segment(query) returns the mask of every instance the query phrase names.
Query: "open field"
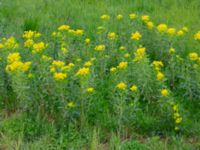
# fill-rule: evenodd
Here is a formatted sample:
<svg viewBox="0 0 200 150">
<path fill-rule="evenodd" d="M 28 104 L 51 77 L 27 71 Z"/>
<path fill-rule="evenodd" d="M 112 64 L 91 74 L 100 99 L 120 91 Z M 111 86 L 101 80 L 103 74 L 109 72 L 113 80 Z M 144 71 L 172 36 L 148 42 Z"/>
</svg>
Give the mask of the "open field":
<svg viewBox="0 0 200 150">
<path fill-rule="evenodd" d="M 200 150 L 200 42 L 200 0 L 194 0 L 72 0 L 0 0 L 0 122 L 0 149 L 5 150 L 105 150 Z"/>
</svg>

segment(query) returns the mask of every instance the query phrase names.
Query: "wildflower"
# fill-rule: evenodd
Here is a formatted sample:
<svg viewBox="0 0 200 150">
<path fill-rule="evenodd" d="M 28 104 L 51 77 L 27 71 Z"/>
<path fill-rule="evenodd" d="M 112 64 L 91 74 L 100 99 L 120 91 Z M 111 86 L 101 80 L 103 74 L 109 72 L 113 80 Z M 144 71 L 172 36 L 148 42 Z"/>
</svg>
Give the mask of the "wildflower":
<svg viewBox="0 0 200 150">
<path fill-rule="evenodd" d="M 132 13 L 130 15 L 129 13 L 129 17 L 132 21 L 133 20 L 138 16 L 136 14 Z"/>
<path fill-rule="evenodd" d="M 26 72 L 27 71 L 29 70 L 30 66 L 30 65 L 33 63 L 29 61 L 24 63 L 23 63 L 21 67 L 22 71 Z"/>
<path fill-rule="evenodd" d="M 145 54 L 146 48 L 142 47 L 141 47 L 137 49 L 135 53 L 134 52 L 135 57 L 134 61 L 135 61 L 139 60 L 143 58 Z"/>
<path fill-rule="evenodd" d="M 54 73 L 54 79 L 57 80 L 64 80 L 67 76 L 67 74 L 63 73 Z"/>
<path fill-rule="evenodd" d="M 152 63 L 155 68 L 155 70 L 159 71 L 160 69 L 160 68 L 164 66 L 162 61 L 153 61 L 153 63 Z"/>
<path fill-rule="evenodd" d="M 139 40 L 143 37 L 142 36 L 137 30 L 135 33 L 132 33 L 131 38 L 133 40 Z"/>
<path fill-rule="evenodd" d="M 164 74 L 160 72 L 158 72 L 157 75 L 157 80 L 159 81 L 163 79 L 164 78 Z"/>
<path fill-rule="evenodd" d="M 125 47 L 124 46 L 120 46 L 119 50 L 124 51 L 125 49 Z"/>
<path fill-rule="evenodd" d="M 24 47 L 25 47 L 29 48 L 33 46 L 34 42 L 32 39 L 27 39 L 24 43 Z"/>
<path fill-rule="evenodd" d="M 188 28 L 187 27 L 183 27 L 182 29 L 184 32 L 188 32 Z"/>
<path fill-rule="evenodd" d="M 161 95 L 164 97 L 168 96 L 169 94 L 168 90 L 166 89 L 162 89 L 161 91 Z"/>
<path fill-rule="evenodd" d="M 76 76 L 80 76 L 89 74 L 90 69 L 88 68 L 83 67 L 85 68 L 80 68 L 76 74 Z"/>
<path fill-rule="evenodd" d="M 190 53 L 189 56 L 190 60 L 194 61 L 198 59 L 198 54 L 194 52 L 192 53 Z"/>
<path fill-rule="evenodd" d="M 145 25 L 149 28 L 147 29 L 152 29 L 154 26 L 153 22 L 149 21 L 145 23 L 147 24 Z"/>
<path fill-rule="evenodd" d="M 74 102 L 72 101 L 70 102 L 66 105 L 70 108 L 74 108 L 75 106 Z"/>
<path fill-rule="evenodd" d="M 79 36 L 83 35 L 84 31 L 85 30 L 78 29 L 76 30 L 75 30 L 74 34 L 78 36 Z"/>
<path fill-rule="evenodd" d="M 177 33 L 178 36 L 180 36 L 184 35 L 184 32 L 181 30 L 180 29 Z"/>
<path fill-rule="evenodd" d="M 0 48 L 1 50 L 4 46 L 1 42 L 0 44 Z"/>
<path fill-rule="evenodd" d="M 92 66 L 92 62 L 90 61 L 86 61 L 88 62 L 85 62 L 84 66 L 87 67 L 88 67 Z"/>
<path fill-rule="evenodd" d="M 200 31 L 198 31 L 194 36 L 195 41 L 196 40 L 200 40 Z"/>
<path fill-rule="evenodd" d="M 118 14 L 116 18 L 118 19 L 116 20 L 122 20 L 123 19 L 123 15 L 119 14 L 119 16 Z"/>
<path fill-rule="evenodd" d="M 118 83 L 116 87 L 120 90 L 125 90 L 127 86 L 124 82 L 120 82 L 119 85 Z"/>
<path fill-rule="evenodd" d="M 130 55 L 131 54 L 127 53 L 125 54 L 124 55 L 125 59 L 126 58 L 130 57 Z"/>
<path fill-rule="evenodd" d="M 115 32 L 109 32 L 107 36 L 109 40 L 110 39 L 111 40 L 115 40 L 117 36 Z"/>
<path fill-rule="evenodd" d="M 181 123 L 182 119 L 182 117 L 178 117 L 177 119 L 176 117 L 175 123 L 177 124 Z"/>
<path fill-rule="evenodd" d="M 100 19 L 105 20 L 109 20 L 110 18 L 110 16 L 105 14 L 101 16 Z"/>
<path fill-rule="evenodd" d="M 124 69 L 128 66 L 128 62 L 120 62 L 118 66 L 116 67 L 120 69 Z"/>
<path fill-rule="evenodd" d="M 35 43 L 33 46 L 33 51 L 31 52 L 35 53 L 40 52 L 46 48 L 45 44 L 43 43 L 45 42 L 38 42 L 40 43 Z"/>
<path fill-rule="evenodd" d="M 114 72 L 118 69 L 116 67 L 112 67 L 110 70 L 110 72 Z"/>
<path fill-rule="evenodd" d="M 68 25 L 62 25 L 58 27 L 58 30 L 61 31 L 66 31 L 70 29 L 70 26 Z"/>
<path fill-rule="evenodd" d="M 62 61 L 58 60 L 54 60 L 52 63 L 52 65 L 56 66 L 57 67 L 62 67 L 66 64 Z"/>
<path fill-rule="evenodd" d="M 87 89 L 88 94 L 89 93 L 93 93 L 94 92 L 94 88 L 90 87 L 88 88 Z"/>
<path fill-rule="evenodd" d="M 170 55 L 171 54 L 175 52 L 175 49 L 174 48 L 170 48 L 169 51 Z"/>
<path fill-rule="evenodd" d="M 167 31 L 168 34 L 170 35 L 174 35 L 176 33 L 176 29 L 174 28 L 169 28 Z"/>
<path fill-rule="evenodd" d="M 101 44 L 102 45 L 97 45 L 95 48 L 96 51 L 104 51 L 105 49 L 105 45 Z"/>
<path fill-rule="evenodd" d="M 22 36 L 23 38 L 30 39 L 34 37 L 35 32 L 30 30 L 28 31 L 24 31 L 24 34 Z"/>
<path fill-rule="evenodd" d="M 90 38 L 86 38 L 85 41 L 86 44 L 89 44 L 91 42 Z"/>
<path fill-rule="evenodd" d="M 150 17 L 147 15 L 143 15 L 142 17 L 141 15 L 141 20 L 145 22 L 149 21 Z"/>
<path fill-rule="evenodd" d="M 167 27 L 168 28 L 166 24 L 161 24 L 157 26 L 157 30 L 160 32 L 164 32 L 167 31 Z"/>
<path fill-rule="evenodd" d="M 33 78 L 33 74 L 31 73 L 29 73 L 28 76 L 28 78 Z"/>
<path fill-rule="evenodd" d="M 20 61 L 21 58 L 19 53 L 17 52 L 15 53 L 10 53 L 7 58 L 7 62 L 10 63 L 17 62 L 15 61 Z"/>
<path fill-rule="evenodd" d="M 132 92 L 136 92 L 138 89 L 139 88 L 135 85 L 132 85 L 130 89 Z"/>
</svg>

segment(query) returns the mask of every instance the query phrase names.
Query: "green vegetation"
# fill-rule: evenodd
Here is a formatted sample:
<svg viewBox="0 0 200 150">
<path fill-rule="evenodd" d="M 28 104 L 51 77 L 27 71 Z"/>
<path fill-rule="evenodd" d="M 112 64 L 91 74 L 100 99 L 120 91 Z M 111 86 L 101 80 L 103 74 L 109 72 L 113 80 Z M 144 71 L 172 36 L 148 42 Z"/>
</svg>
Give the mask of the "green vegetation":
<svg viewBox="0 0 200 150">
<path fill-rule="evenodd" d="M 60 150 L 64 149 L 75 150 L 184 150 L 200 149 L 200 77 L 200 60 L 199 43 L 200 39 L 199 0 L 93 0 L 0 0 L 0 133 L 0 149 L 10 150 L 14 149 L 19 150 Z"/>
</svg>

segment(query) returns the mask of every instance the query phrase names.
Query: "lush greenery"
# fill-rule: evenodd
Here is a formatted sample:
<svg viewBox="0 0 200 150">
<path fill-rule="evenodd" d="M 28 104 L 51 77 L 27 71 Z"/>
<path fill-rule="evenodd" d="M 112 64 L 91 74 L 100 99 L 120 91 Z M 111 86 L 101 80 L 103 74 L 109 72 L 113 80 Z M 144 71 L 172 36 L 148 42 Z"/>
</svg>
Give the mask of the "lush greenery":
<svg viewBox="0 0 200 150">
<path fill-rule="evenodd" d="M 60 150 L 64 149 L 119 150 L 160 150 L 167 149 L 188 150 L 200 148 L 200 109 L 200 64 L 199 49 L 200 45 L 199 18 L 199 10 L 200 2 L 196 0 L 115 0 L 55 0 L 0 0 L 0 7 L 0 90 L 1 96 L 0 111 L 0 149 L 29 149 L 33 150 L 44 149 L 53 149 Z"/>
</svg>

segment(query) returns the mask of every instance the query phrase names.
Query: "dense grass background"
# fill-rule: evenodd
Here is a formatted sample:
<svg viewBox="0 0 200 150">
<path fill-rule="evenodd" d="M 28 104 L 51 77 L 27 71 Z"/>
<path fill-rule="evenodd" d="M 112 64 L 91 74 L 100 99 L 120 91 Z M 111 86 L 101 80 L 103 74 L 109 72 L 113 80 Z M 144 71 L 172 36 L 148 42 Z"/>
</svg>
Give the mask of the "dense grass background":
<svg viewBox="0 0 200 150">
<path fill-rule="evenodd" d="M 118 14 L 127 15 L 133 12 L 140 14 L 146 14 L 150 16 L 155 24 L 164 23 L 176 28 L 180 28 L 186 26 L 190 29 L 188 41 L 184 44 L 188 51 L 198 51 L 193 38 L 194 33 L 200 29 L 200 0 L 0 0 L 0 37 L 13 35 L 20 38 L 24 30 L 36 30 L 42 32 L 43 34 L 50 35 L 52 31 L 56 30 L 59 25 L 64 24 L 68 24 L 74 28 L 82 28 L 87 30 L 91 37 L 97 26 L 102 25 L 99 16 L 105 13 L 115 17 Z M 154 136 L 154 133 L 149 133 L 150 130 L 154 130 L 154 118 L 149 116 L 143 116 L 139 125 L 142 126 L 143 131 L 137 131 L 133 136 L 133 140 L 127 140 L 122 141 L 113 132 L 113 135 L 101 135 L 101 130 L 88 128 L 84 133 L 80 133 L 72 127 L 69 127 L 69 134 L 62 134 L 62 130 L 58 135 L 55 126 L 41 121 L 40 115 L 33 120 L 28 118 L 25 114 L 15 113 L 10 116 L 5 115 L 3 110 L 1 113 L 2 119 L 1 118 L 0 133 L 0 148 L 11 149 L 62 149 L 66 145 L 80 149 L 94 149 L 98 145 L 98 149 L 114 149 L 119 148 L 127 150 L 137 149 L 142 150 L 151 149 L 155 150 L 174 149 L 180 150 L 184 149 L 188 150 L 193 149 L 198 149 L 200 144 L 199 138 L 199 129 L 200 125 L 195 118 L 199 118 L 200 113 L 197 107 L 199 103 L 195 103 L 185 102 L 185 114 L 192 119 L 185 123 L 184 124 L 185 128 L 193 127 L 183 135 L 179 135 L 172 133 L 167 133 L 167 136 L 159 135 Z M 109 142 L 107 141 L 100 143 L 102 136 L 108 136 Z M 37 136 L 41 135 L 32 142 L 30 139 Z M 194 111 L 187 111 L 189 107 L 194 108 Z M 86 141 L 91 141 L 89 145 L 85 146 Z M 29 139 L 24 140 L 23 136 L 30 137 Z M 180 94 L 180 102 L 184 101 Z M 25 128 L 24 126 L 24 122 L 26 122 Z"/>
</svg>

